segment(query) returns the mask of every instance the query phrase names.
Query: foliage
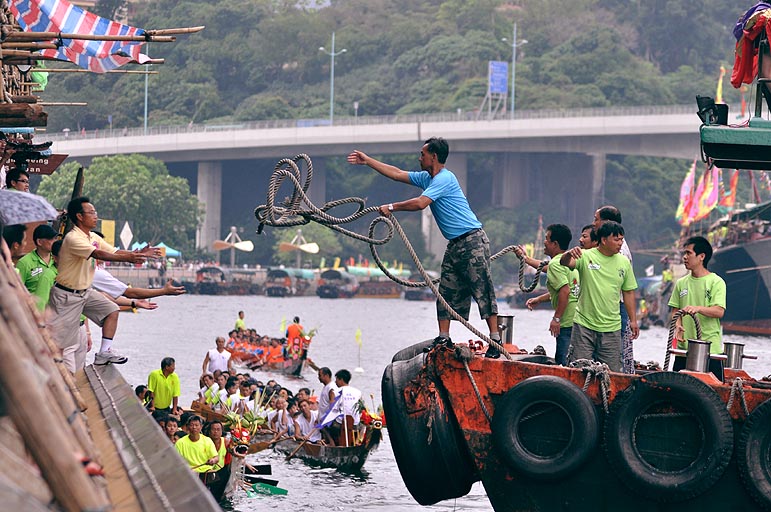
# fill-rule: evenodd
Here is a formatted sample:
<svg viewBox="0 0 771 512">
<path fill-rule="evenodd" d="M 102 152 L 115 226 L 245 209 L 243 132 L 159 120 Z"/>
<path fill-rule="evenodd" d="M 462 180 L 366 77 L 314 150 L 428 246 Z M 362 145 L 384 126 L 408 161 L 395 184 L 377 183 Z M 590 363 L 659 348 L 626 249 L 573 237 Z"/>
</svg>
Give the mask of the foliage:
<svg viewBox="0 0 771 512">
<path fill-rule="evenodd" d="M 161 242 L 184 251 L 191 250 L 195 239 L 195 231 L 204 215 L 196 197 L 190 194 L 187 180 L 170 176 L 163 162 L 141 155 L 97 157 L 85 172 L 83 194 L 89 197 L 99 213 L 100 219 L 112 219 L 116 221 L 116 230 L 120 230 L 124 222 L 128 221 L 134 234 L 134 240 L 153 244 Z M 79 163 L 71 162 L 62 166 L 55 174 L 43 178 L 37 192 L 59 208 L 64 208 L 70 199 Z"/>
</svg>

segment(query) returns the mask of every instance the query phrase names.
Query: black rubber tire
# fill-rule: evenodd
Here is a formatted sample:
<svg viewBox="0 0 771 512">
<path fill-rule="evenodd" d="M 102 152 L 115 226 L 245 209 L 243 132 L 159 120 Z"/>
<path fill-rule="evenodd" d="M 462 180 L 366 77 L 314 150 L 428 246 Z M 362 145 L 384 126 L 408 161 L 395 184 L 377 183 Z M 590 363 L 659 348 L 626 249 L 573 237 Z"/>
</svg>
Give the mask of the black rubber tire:
<svg viewBox="0 0 771 512">
<path fill-rule="evenodd" d="M 744 424 L 737 446 L 736 460 L 741 478 L 750 495 L 759 503 L 764 510 L 771 510 L 771 431 L 769 427 L 771 423 L 771 399 L 764 402 L 751 413 Z"/>
<path fill-rule="evenodd" d="M 427 340 L 422 342 L 412 345 L 403 349 L 399 351 L 393 356 L 392 361 L 393 362 L 409 360 L 423 353 L 423 349 L 430 346 L 433 342 L 433 340 Z"/>
<path fill-rule="evenodd" d="M 606 455 L 611 466 L 624 484 L 641 495 L 663 503 L 685 501 L 702 494 L 714 485 L 724 472 L 732 456 L 734 438 L 732 420 L 723 402 L 710 386 L 689 375 L 675 372 L 654 372 L 636 381 L 613 400 L 606 422 L 604 434 Z M 667 435 L 662 437 L 660 427 L 665 424 Z"/>
<path fill-rule="evenodd" d="M 542 481 L 559 480 L 579 469 L 595 451 L 599 437 L 599 421 L 596 409 L 591 400 L 581 389 L 568 380 L 549 375 L 529 377 L 508 390 L 496 405 L 492 423 L 493 442 L 500 457 L 518 474 Z"/>
<path fill-rule="evenodd" d="M 396 362 L 387 366 L 382 379 L 382 396 L 388 434 L 398 467 L 405 485 L 415 500 L 422 505 L 431 505 L 443 500 L 456 498 L 468 494 L 473 483 L 479 479 L 474 464 L 466 448 L 466 444 L 449 406 L 440 402 L 432 411 L 426 410 L 410 416 L 403 392 L 406 385 L 419 374 L 424 365 L 422 354 L 411 359 Z M 433 415 L 431 444 L 427 443 L 429 432 L 428 425 L 429 415 Z"/>
</svg>

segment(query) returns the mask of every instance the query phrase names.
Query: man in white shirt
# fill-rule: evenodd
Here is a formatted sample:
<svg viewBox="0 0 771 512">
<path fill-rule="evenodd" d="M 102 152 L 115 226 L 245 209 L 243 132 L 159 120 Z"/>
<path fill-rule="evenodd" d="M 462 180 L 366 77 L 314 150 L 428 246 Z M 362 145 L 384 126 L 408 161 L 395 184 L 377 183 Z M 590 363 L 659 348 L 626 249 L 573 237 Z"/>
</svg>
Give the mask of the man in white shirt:
<svg viewBox="0 0 771 512">
<path fill-rule="evenodd" d="M 320 393 L 318 404 L 318 416 L 323 418 L 328 411 L 331 401 L 332 403 L 337 395 L 338 389 L 332 378 L 331 370 L 327 367 L 321 367 L 318 372 L 318 379 L 324 386 Z"/>
<path fill-rule="evenodd" d="M 307 399 L 300 399 L 299 404 L 300 414 L 294 418 L 295 426 L 295 438 L 304 440 L 307 436 L 309 442 L 319 442 L 322 438 L 320 430 L 315 427 L 318 420 L 318 412 L 311 410 L 311 406 Z"/>
<path fill-rule="evenodd" d="M 217 347 L 209 350 L 206 355 L 202 365 L 202 374 L 210 373 L 213 374 L 218 370 L 222 372 L 226 371 L 233 375 L 232 361 L 231 358 L 231 353 L 225 349 L 225 339 L 222 337 L 217 337 L 215 341 Z"/>
</svg>

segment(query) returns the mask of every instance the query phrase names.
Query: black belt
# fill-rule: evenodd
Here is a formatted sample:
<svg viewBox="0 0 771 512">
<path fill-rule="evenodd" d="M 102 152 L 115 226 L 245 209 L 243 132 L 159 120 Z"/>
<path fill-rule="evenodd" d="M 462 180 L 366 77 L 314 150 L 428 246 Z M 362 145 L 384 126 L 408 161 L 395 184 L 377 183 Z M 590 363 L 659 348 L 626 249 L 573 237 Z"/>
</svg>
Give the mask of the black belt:
<svg viewBox="0 0 771 512">
<path fill-rule="evenodd" d="M 72 293 L 76 293 L 78 294 L 83 293 L 87 291 L 87 289 L 80 290 L 72 289 L 63 285 L 62 285 L 57 282 L 56 284 L 55 282 L 55 286 L 65 291 Z"/>
<path fill-rule="evenodd" d="M 475 228 L 457 237 L 450 240 L 451 242 L 455 242 L 464 239 L 469 236 L 478 232 L 481 231 L 481 228 Z"/>
</svg>

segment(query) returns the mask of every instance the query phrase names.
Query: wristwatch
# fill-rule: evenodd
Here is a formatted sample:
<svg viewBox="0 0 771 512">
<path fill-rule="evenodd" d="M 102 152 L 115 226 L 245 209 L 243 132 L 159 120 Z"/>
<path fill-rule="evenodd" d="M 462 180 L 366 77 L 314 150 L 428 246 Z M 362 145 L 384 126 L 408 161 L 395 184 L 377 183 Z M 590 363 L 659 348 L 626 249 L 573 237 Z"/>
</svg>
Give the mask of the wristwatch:
<svg viewBox="0 0 771 512">
<path fill-rule="evenodd" d="M 558 322 L 558 324 L 561 320 L 560 317 L 556 317 L 556 316 L 551 320 Z"/>
<path fill-rule="evenodd" d="M 388 210 L 391 211 L 395 210 L 394 209 L 394 207 L 393 203 L 390 203 L 388 206 Z"/>
</svg>

